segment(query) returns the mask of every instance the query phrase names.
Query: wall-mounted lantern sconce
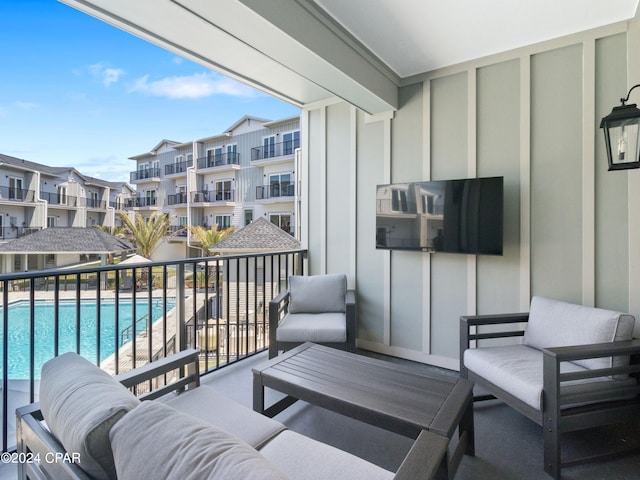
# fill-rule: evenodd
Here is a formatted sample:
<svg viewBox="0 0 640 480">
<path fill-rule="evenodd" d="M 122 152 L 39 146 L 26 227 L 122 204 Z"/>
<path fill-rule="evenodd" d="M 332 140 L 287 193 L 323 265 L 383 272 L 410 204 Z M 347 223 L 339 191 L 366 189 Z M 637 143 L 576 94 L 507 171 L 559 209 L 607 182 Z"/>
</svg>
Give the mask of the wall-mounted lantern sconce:
<svg viewBox="0 0 640 480">
<path fill-rule="evenodd" d="M 629 91 L 626 98 L 620 98 L 621 106 L 614 107 L 611 113 L 602 119 L 600 127 L 604 129 L 605 141 L 607 152 L 609 171 L 627 169 L 640 168 L 640 144 L 639 140 L 640 118 L 640 109 L 637 108 L 636 104 L 626 105 L 632 91 L 640 85 L 639 84 L 632 87 Z"/>
</svg>

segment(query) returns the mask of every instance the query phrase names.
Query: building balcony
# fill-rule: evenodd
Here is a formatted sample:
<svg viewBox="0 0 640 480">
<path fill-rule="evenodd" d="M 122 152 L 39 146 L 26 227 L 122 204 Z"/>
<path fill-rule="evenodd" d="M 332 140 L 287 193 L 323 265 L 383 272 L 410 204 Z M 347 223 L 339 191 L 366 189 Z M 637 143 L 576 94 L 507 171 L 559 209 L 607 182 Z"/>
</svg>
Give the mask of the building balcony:
<svg viewBox="0 0 640 480">
<path fill-rule="evenodd" d="M 41 228 L 9 226 L 0 227 L 0 241 L 7 241 L 22 237 L 35 232 L 41 230 Z"/>
<path fill-rule="evenodd" d="M 86 208 L 96 210 L 106 210 L 107 208 L 107 202 L 105 201 L 99 200 L 94 198 L 86 197 L 84 200 L 85 206 Z"/>
<path fill-rule="evenodd" d="M 109 203 L 109 207 L 114 209 L 118 211 L 122 211 L 126 210 L 127 206 L 127 201 L 123 200 L 119 200 L 117 201 L 110 201 Z"/>
<path fill-rule="evenodd" d="M 13 203 L 18 202 L 22 203 L 35 201 L 35 191 L 31 190 L 23 189 L 19 189 L 6 186 L 0 186 L 0 202 L 4 203 L 6 202 Z"/>
<path fill-rule="evenodd" d="M 197 166 L 198 170 L 211 170 L 220 171 L 235 170 L 240 168 L 240 155 L 236 152 L 229 153 L 223 153 L 200 158 L 197 159 Z"/>
<path fill-rule="evenodd" d="M 296 149 L 299 148 L 299 141 L 288 141 L 251 148 L 251 159 L 252 163 L 264 164 L 277 163 L 292 160 Z"/>
<path fill-rule="evenodd" d="M 292 202 L 295 196 L 295 185 L 290 183 L 281 183 L 277 184 L 274 184 L 256 187 L 256 200 L 264 200 L 281 201 Z"/>
<path fill-rule="evenodd" d="M 227 205 L 235 203 L 235 194 L 234 190 L 202 190 L 191 193 L 191 202 L 195 204 L 214 204 L 219 203 Z"/>
<path fill-rule="evenodd" d="M 141 208 L 157 208 L 157 199 L 154 197 L 143 197 L 141 198 L 132 198 L 127 200 L 125 204 L 125 208 L 134 208 L 132 209 Z"/>
<path fill-rule="evenodd" d="M 138 184 L 148 182 L 160 182 L 160 168 L 149 168 L 147 169 L 130 172 L 130 182 Z"/>
<path fill-rule="evenodd" d="M 188 168 L 193 166 L 193 160 L 188 161 L 184 161 L 171 164 L 165 165 L 165 177 L 174 177 L 185 176 Z"/>
<path fill-rule="evenodd" d="M 188 194 L 186 193 L 176 193 L 178 194 L 168 195 L 167 198 L 167 203 L 169 206 L 173 206 L 182 205 L 186 206 L 188 199 Z"/>
<path fill-rule="evenodd" d="M 62 195 L 58 193 L 46 192 L 41 192 L 40 196 L 43 200 L 47 201 L 50 207 L 61 208 L 78 208 L 78 198 L 74 196 Z"/>
</svg>

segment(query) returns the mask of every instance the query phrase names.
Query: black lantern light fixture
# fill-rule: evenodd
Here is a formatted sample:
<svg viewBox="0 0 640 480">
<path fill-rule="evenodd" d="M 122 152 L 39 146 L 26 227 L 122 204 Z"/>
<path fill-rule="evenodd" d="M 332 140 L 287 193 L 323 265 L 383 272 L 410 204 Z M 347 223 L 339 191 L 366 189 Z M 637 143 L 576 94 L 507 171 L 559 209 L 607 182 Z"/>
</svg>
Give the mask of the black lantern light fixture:
<svg viewBox="0 0 640 480">
<path fill-rule="evenodd" d="M 614 107 L 611 113 L 602 119 L 600 127 L 604 129 L 605 141 L 607 152 L 609 171 L 614 170 L 618 170 L 640 168 L 640 139 L 639 135 L 640 125 L 640 109 L 637 108 L 636 104 L 626 105 L 632 91 L 640 85 L 639 84 L 632 87 L 629 91 L 626 98 L 620 98 L 621 106 Z"/>
</svg>

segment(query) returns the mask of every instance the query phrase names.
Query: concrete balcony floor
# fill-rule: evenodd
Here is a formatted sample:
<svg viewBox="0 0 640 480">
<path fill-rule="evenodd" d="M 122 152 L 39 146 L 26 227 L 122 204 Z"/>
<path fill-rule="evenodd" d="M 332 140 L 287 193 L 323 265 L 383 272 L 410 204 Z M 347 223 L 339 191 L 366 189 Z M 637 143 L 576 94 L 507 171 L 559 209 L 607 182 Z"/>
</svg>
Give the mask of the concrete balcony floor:
<svg viewBox="0 0 640 480">
<path fill-rule="evenodd" d="M 478 403 L 474 406 L 476 442 L 476 457 L 464 456 L 455 480 L 510 480 L 542 480 L 551 478 L 543 470 L 542 428 L 498 400 Z M 303 402 L 298 402 L 275 417 L 290 429 L 354 454 L 391 471 L 396 471 L 412 443 L 410 439 Z M 202 377 L 202 383 L 210 385 L 231 398 L 251 408 L 252 404 L 252 367 L 268 360 L 266 352 Z M 576 450 L 582 454 L 617 444 L 625 445 L 631 442 L 640 442 L 640 426 L 628 425 L 615 428 L 600 428 L 568 435 L 566 439 L 567 453 L 571 456 Z M 580 480 L 591 479 L 622 480 L 640 478 L 640 454 L 631 454 L 614 460 L 592 463 L 563 469 L 561 478 Z M 1 465 L 0 470 L 0 480 L 17 478 L 15 466 Z M 418 370 L 434 369 L 430 366 L 387 357 L 377 356 L 395 362 L 400 362 Z M 277 392 L 266 391 L 267 402 L 272 402 L 281 396 Z M 449 376 L 458 373 L 437 369 Z"/>
</svg>

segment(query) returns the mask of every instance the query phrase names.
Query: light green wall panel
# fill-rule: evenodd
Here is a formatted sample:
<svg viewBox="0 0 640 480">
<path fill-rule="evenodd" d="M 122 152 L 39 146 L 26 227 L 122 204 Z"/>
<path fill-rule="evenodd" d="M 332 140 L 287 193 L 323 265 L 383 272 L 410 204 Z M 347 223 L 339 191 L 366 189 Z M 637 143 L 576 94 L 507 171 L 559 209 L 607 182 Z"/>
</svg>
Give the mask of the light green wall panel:
<svg viewBox="0 0 640 480">
<path fill-rule="evenodd" d="M 433 180 L 463 178 L 468 177 L 467 161 L 468 157 L 467 135 L 468 115 L 468 82 L 466 72 L 436 79 L 431 82 L 431 174 Z M 459 317 L 467 313 L 467 256 L 441 253 L 431 255 L 431 350 L 433 354 L 454 358 L 458 357 Z"/>
<path fill-rule="evenodd" d="M 628 173 L 624 171 L 607 172 L 607 158 L 602 130 L 598 128 L 600 119 L 610 113 L 613 106 L 619 105 L 619 99 L 625 96 L 627 91 L 626 76 L 626 36 L 621 34 L 596 41 L 596 143 L 595 148 L 596 202 L 596 267 L 595 282 L 597 306 L 624 311 L 628 311 L 629 300 L 628 295 L 629 256 L 628 245 Z"/>
<path fill-rule="evenodd" d="M 582 303 L 582 171 L 582 45 L 576 45 L 534 55 L 531 61 L 531 286 L 533 295 L 541 295 L 578 303 Z"/>
<path fill-rule="evenodd" d="M 351 131 L 351 122 L 350 117 L 351 107 L 344 103 L 327 107 L 326 119 L 327 123 L 327 137 L 331 139 L 327 144 L 327 190 L 326 194 L 327 218 L 327 273 L 349 273 L 351 236 L 351 230 L 356 227 L 351 224 L 350 213 L 355 206 L 351 203 L 352 187 L 352 179 L 350 175 L 351 149 L 350 145 Z"/>
<path fill-rule="evenodd" d="M 401 288 L 394 288 L 391 293 L 391 344 L 395 346 L 420 351 L 422 347 L 423 327 L 423 274 L 422 261 L 425 254 L 421 252 L 410 252 L 392 251 L 391 256 L 391 283 Z M 396 113 L 392 123 L 392 182 L 415 181 L 423 180 L 423 109 L 422 83 L 400 89 L 399 94 L 400 110 Z"/>
<path fill-rule="evenodd" d="M 520 153 L 520 60 L 512 60 L 486 67 L 477 70 L 477 122 L 476 126 L 477 144 L 477 176 L 482 177 L 503 176 L 505 189 L 504 214 L 504 238 L 503 257 L 477 256 L 477 310 L 478 314 L 489 313 L 502 313 L 520 311 L 520 165 L 518 160 Z"/>
<path fill-rule="evenodd" d="M 357 226 L 357 244 L 356 273 L 358 298 L 358 338 L 373 342 L 383 343 L 384 316 L 384 258 L 388 253 L 375 249 L 375 233 L 376 185 L 384 183 L 384 125 L 382 121 L 364 124 L 364 114 L 360 111 L 357 116 L 357 195 L 356 199 L 358 207 Z"/>
</svg>

